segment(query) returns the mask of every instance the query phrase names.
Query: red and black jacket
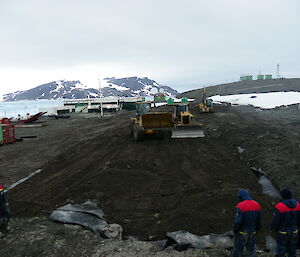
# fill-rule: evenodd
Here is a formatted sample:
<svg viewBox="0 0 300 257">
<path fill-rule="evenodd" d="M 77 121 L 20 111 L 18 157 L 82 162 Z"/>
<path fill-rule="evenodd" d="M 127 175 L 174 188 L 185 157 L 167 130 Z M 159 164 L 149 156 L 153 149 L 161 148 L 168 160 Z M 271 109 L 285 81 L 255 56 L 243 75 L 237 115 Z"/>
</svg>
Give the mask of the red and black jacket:
<svg viewBox="0 0 300 257">
<path fill-rule="evenodd" d="M 261 207 L 259 203 L 255 201 L 250 198 L 247 199 L 249 200 L 244 200 L 239 203 L 236 207 L 236 212 L 234 220 L 233 229 L 234 233 L 243 232 L 255 232 L 260 229 L 261 225 Z"/>
<path fill-rule="evenodd" d="M 287 199 L 275 205 L 272 221 L 271 224 L 271 229 L 280 232 L 294 232 L 298 229 L 300 228 L 300 203 L 293 199 Z"/>
</svg>

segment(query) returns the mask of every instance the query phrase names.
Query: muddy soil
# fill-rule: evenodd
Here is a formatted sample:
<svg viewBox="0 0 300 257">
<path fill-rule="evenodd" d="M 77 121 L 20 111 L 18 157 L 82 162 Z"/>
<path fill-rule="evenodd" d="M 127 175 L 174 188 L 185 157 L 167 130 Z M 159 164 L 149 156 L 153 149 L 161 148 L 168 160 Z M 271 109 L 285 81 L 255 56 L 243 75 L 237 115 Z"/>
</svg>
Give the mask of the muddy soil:
<svg viewBox="0 0 300 257">
<path fill-rule="evenodd" d="M 241 154 L 240 158 L 244 160 L 248 166 L 252 166 L 262 170 L 273 183 L 280 190 L 287 188 L 292 190 L 296 199 L 300 199 L 300 192 L 299 188 L 300 178 L 300 112 L 298 105 L 292 105 L 288 107 L 282 107 L 268 110 L 264 110 L 250 106 L 239 106 L 217 107 L 215 112 L 205 124 L 207 134 L 211 137 L 216 138 L 235 147 L 239 147 L 244 150 Z"/>
<path fill-rule="evenodd" d="M 237 202 L 236 193 L 241 188 L 249 188 L 251 195 L 263 205 L 264 228 L 259 236 L 259 248 L 264 249 L 264 236 L 271 233 L 267 230 L 273 206 L 278 201 L 262 194 L 256 178 L 250 169 L 250 165 L 262 169 L 280 187 L 288 187 L 295 191 L 295 195 L 300 196 L 295 184 L 299 179 L 299 136 L 298 132 L 300 121 L 297 114 L 297 109 L 282 109 L 271 111 L 264 111 L 249 107 L 219 107 L 214 114 L 199 115 L 194 109 L 195 121 L 202 124 L 207 136 L 199 139 L 168 139 L 160 140 L 150 137 L 138 143 L 131 138 L 129 127 L 129 117 L 133 116 L 134 112 L 123 112 L 116 116 L 106 119 L 73 117 L 68 120 L 55 120 L 47 121 L 48 127 L 29 129 L 17 129 L 18 134 L 34 134 L 39 136 L 34 139 L 30 139 L 0 148 L 1 168 L 0 175 L 1 183 L 9 184 L 38 168 L 43 168 L 42 172 L 8 193 L 14 215 L 19 219 L 27 220 L 40 215 L 45 217 L 56 207 L 72 202 L 83 202 L 89 199 L 95 199 L 103 209 L 108 221 L 121 224 L 124 228 L 124 235 L 133 235 L 143 240 L 163 239 L 167 231 L 185 230 L 200 235 L 211 233 L 223 233 L 230 230 L 234 212 L 234 207 Z M 73 236 L 65 232 L 64 240 L 71 248 Z M 31 228 L 36 226 L 34 221 L 29 222 L 33 225 L 26 227 L 26 233 L 30 234 Z M 16 236 L 13 232 L 11 236 L 17 242 L 24 242 Z M 236 150 L 239 146 L 246 150 L 242 154 Z M 55 233 L 51 236 L 49 240 L 59 240 Z M 45 222 L 46 230 L 53 225 L 49 222 Z M 78 257 L 90 247 L 83 247 Z M 204 256 L 228 256 L 217 254 Z M 91 243 L 94 247 L 98 247 L 98 243 Z M 201 256 L 203 255 L 184 255 L 177 256 Z M 148 256 L 135 254 L 131 256 Z M 93 256 L 90 252 L 85 256 Z M 36 223 L 43 222 L 40 218 Z"/>
</svg>

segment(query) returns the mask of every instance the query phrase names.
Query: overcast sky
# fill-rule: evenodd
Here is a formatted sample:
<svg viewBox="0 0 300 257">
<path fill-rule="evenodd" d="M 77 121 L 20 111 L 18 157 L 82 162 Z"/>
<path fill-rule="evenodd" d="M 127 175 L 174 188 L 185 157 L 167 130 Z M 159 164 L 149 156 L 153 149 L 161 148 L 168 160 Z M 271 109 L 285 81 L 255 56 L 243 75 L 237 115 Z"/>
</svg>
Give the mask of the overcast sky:
<svg viewBox="0 0 300 257">
<path fill-rule="evenodd" d="M 300 77 L 300 0 L 132 0 L 0 0 L 0 94 L 20 90 L 28 89 L 51 81 L 63 79 L 80 80 L 88 86 L 97 87 L 98 73 L 100 77 L 147 76 L 161 84 L 170 86 L 180 91 L 196 88 L 207 85 L 238 80 L 242 74 L 276 74 L 276 66 L 279 62 L 282 75 L 286 77 Z"/>
</svg>

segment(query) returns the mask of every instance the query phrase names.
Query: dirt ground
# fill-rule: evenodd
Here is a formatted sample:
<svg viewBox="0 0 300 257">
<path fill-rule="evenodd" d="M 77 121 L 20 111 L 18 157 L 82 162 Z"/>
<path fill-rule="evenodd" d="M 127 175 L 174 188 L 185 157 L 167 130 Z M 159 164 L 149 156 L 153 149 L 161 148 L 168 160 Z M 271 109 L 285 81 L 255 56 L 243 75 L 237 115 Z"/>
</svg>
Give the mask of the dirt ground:
<svg viewBox="0 0 300 257">
<path fill-rule="evenodd" d="M 199 115 L 194 109 L 196 123 L 202 124 L 207 137 L 196 139 L 170 139 L 158 140 L 152 137 L 137 143 L 131 137 L 129 129 L 129 117 L 133 116 L 134 112 L 123 112 L 113 117 L 101 119 L 93 118 L 73 117 L 69 119 L 45 120 L 49 126 L 40 128 L 17 128 L 17 135 L 35 135 L 39 137 L 0 147 L 0 160 L 1 164 L 0 177 L 1 183 L 8 185 L 42 167 L 42 172 L 14 189 L 8 193 L 15 218 L 10 235 L 1 241 L 6 246 L 0 250 L 3 256 L 230 256 L 230 253 L 222 250 L 210 251 L 190 250 L 183 253 L 178 253 L 171 250 L 162 252 L 150 243 L 144 242 L 122 242 L 106 240 L 102 248 L 101 242 L 89 232 L 79 229 L 75 229 L 47 221 L 46 216 L 55 208 L 71 202 L 78 203 L 91 199 L 96 199 L 106 215 L 106 220 L 123 225 L 125 235 L 132 235 L 142 240 L 152 240 L 163 239 L 167 231 L 186 230 L 194 234 L 223 233 L 231 229 L 237 191 L 242 188 L 248 188 L 254 198 L 263 205 L 264 228 L 259 236 L 259 248 L 264 249 L 264 236 L 271 233 L 268 230 L 272 209 L 277 200 L 261 194 L 261 188 L 249 167 L 253 166 L 262 169 L 279 188 L 287 187 L 294 191 L 296 197 L 300 197 L 297 185 L 299 181 L 299 110 L 295 107 L 267 111 L 249 107 L 229 107 L 223 106 L 216 109 L 214 114 Z M 239 153 L 236 147 L 242 147 L 245 152 Z M 73 254 L 67 255 L 66 250 Z"/>
</svg>

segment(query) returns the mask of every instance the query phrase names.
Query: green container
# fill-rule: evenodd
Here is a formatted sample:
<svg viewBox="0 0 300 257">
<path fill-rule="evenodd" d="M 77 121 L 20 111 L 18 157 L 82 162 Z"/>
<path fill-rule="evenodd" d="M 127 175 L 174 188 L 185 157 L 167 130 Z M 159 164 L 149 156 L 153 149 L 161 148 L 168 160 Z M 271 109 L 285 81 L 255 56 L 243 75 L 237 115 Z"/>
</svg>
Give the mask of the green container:
<svg viewBox="0 0 300 257">
<path fill-rule="evenodd" d="M 125 102 L 124 101 L 123 106 L 122 108 L 126 110 L 136 110 L 136 103 L 134 102 Z"/>
<path fill-rule="evenodd" d="M 168 98 L 167 100 L 167 104 L 170 105 L 174 104 L 174 100 L 172 98 Z"/>
<path fill-rule="evenodd" d="M 76 104 L 75 108 L 75 112 L 82 112 L 85 108 L 86 110 L 86 106 L 88 105 L 82 104 L 77 104 L 79 105 Z"/>
<path fill-rule="evenodd" d="M 264 77 L 266 76 L 262 75 L 257 75 L 257 80 L 264 80 Z"/>
<path fill-rule="evenodd" d="M 62 110 L 57 110 L 57 114 L 59 115 L 63 114 L 67 114 L 71 112 L 70 111 L 69 109 L 64 109 Z"/>
<path fill-rule="evenodd" d="M 166 102 L 166 97 L 164 96 L 155 96 L 154 99 L 155 102 Z"/>
<path fill-rule="evenodd" d="M 240 79 L 242 81 L 253 80 L 253 76 L 252 75 L 250 76 L 241 76 Z"/>
<path fill-rule="evenodd" d="M 265 79 L 272 79 L 272 75 L 268 74 L 269 75 L 265 75 Z"/>
<path fill-rule="evenodd" d="M 3 135 L 2 124 L 0 124 L 0 145 L 4 144 L 3 143 Z"/>
<path fill-rule="evenodd" d="M 185 97 L 184 97 L 181 99 L 181 103 L 188 103 L 188 99 Z"/>
</svg>

